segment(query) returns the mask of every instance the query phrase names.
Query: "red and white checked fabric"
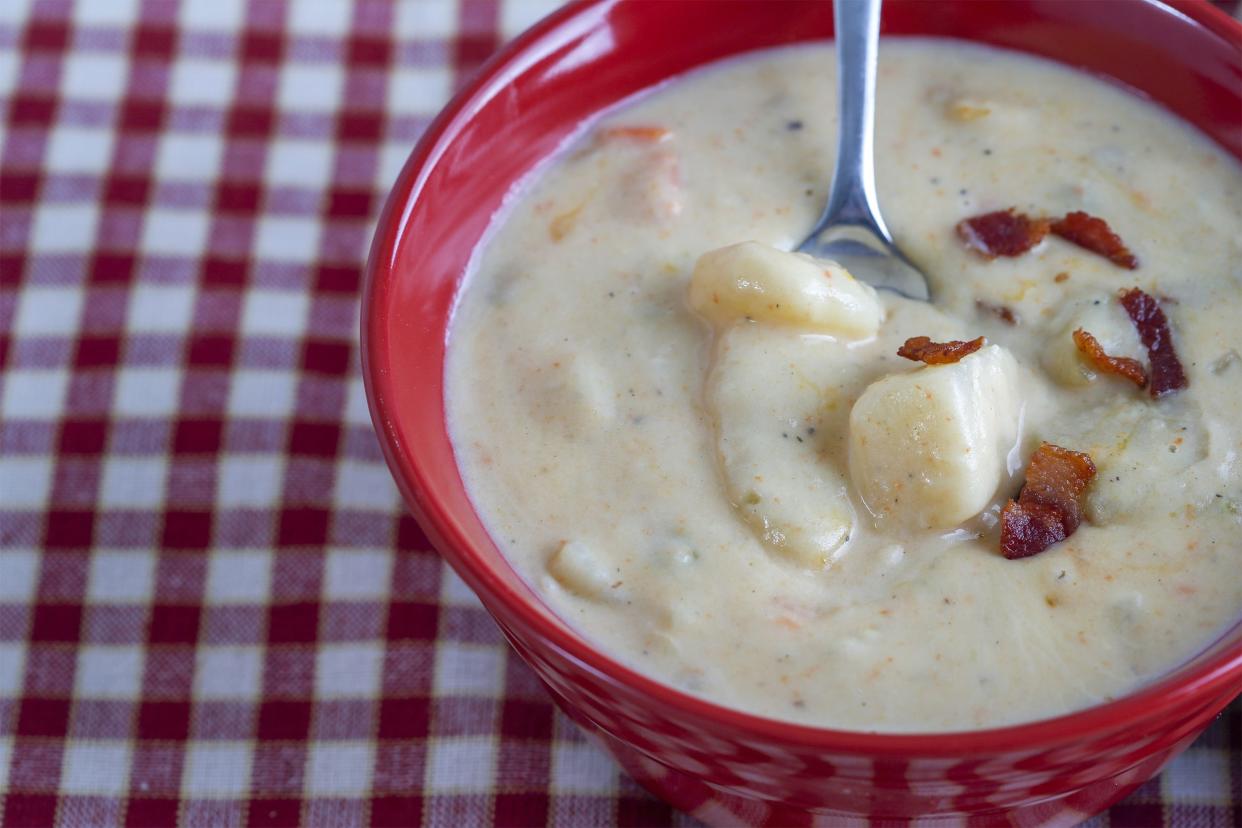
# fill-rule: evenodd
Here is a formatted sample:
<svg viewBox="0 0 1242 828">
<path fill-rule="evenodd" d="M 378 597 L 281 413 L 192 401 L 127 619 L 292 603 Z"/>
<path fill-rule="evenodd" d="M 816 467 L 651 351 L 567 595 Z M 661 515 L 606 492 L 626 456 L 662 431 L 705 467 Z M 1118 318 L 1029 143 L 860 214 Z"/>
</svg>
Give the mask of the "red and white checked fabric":
<svg viewBox="0 0 1242 828">
<path fill-rule="evenodd" d="M 412 144 L 451 91 L 497 44 L 549 9 L 556 0 L 0 0 L 0 825 L 694 825 L 644 793 L 559 715 L 469 592 L 446 570 L 402 509 L 372 434 L 360 381 L 357 336 L 359 277 L 377 210 Z M 1099 825 L 1242 825 L 1242 708 L 1235 704 L 1184 757 L 1100 821 Z"/>
</svg>

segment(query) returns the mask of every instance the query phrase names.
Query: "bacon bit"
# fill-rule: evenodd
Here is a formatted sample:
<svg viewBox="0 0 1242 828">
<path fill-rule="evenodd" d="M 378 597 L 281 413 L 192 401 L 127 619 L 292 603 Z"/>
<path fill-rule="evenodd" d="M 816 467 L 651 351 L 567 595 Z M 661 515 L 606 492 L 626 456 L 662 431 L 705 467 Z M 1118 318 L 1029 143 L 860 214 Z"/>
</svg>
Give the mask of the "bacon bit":
<svg viewBox="0 0 1242 828">
<path fill-rule="evenodd" d="M 982 336 L 970 341 L 953 341 L 938 343 L 925 336 L 911 337 L 898 349 L 897 355 L 913 361 L 921 361 L 929 365 L 934 365 L 955 363 L 982 347 L 984 340 Z"/>
<path fill-rule="evenodd" d="M 1033 454 L 1027 468 L 1025 483 L 1017 500 L 1009 500 L 1001 513 L 1002 530 L 1000 548 L 1006 559 L 1024 558 L 1039 553 L 1073 534 L 1080 524 L 1080 499 L 1088 484 L 1096 475 L 1096 468 L 1089 455 L 1044 442 Z"/>
<path fill-rule="evenodd" d="M 1144 388 L 1147 384 L 1146 370 L 1139 361 L 1128 357 L 1115 357 L 1108 355 L 1095 337 L 1080 327 L 1071 334 L 1076 345 L 1094 367 L 1104 373 L 1112 373 L 1131 381 L 1140 388 Z"/>
<path fill-rule="evenodd" d="M 1062 283 L 1070 279 L 1070 273 L 1062 271 L 1056 274 L 1054 278 L 1054 282 L 1058 283 Z"/>
<path fill-rule="evenodd" d="M 960 239 L 970 248 L 989 259 L 999 256 L 1015 257 L 1024 253 L 1040 242 L 1049 232 L 1052 223 L 1047 219 L 1033 219 L 1011 208 L 965 219 L 956 224 L 956 231 Z"/>
<path fill-rule="evenodd" d="M 1149 390 L 1152 398 L 1158 398 L 1188 387 L 1188 381 L 1176 353 L 1166 317 L 1155 298 L 1136 287 L 1120 292 L 1119 299 L 1139 334 L 1141 340 L 1148 352 L 1151 373 Z"/>
<path fill-rule="evenodd" d="M 997 305 L 984 300 L 976 300 L 976 307 L 980 312 L 984 312 L 995 316 L 1005 323 L 1012 326 L 1018 324 L 1018 319 L 1014 311 L 1009 307 L 1005 305 Z"/>
<path fill-rule="evenodd" d="M 625 139 L 650 143 L 658 143 L 670 139 L 672 134 L 669 130 L 658 126 L 615 126 L 602 129 L 599 133 L 599 137 L 604 140 L 613 139 Z"/>
<path fill-rule="evenodd" d="M 1081 211 L 1073 211 L 1051 225 L 1051 232 L 1074 244 L 1105 257 L 1118 266 L 1133 270 L 1138 267 L 1138 260 L 1111 229 L 1105 220 L 1090 215 Z"/>
</svg>

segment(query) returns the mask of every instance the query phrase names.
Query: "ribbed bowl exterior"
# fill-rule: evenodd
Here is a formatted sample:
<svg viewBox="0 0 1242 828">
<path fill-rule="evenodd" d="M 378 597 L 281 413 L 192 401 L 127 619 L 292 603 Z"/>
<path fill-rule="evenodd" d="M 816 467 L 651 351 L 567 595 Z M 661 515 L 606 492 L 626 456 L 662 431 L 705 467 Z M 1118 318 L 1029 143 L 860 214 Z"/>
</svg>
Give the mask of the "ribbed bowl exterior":
<svg viewBox="0 0 1242 828">
<path fill-rule="evenodd" d="M 646 87 L 709 61 L 748 50 L 832 36 L 832 10 L 817 0 L 703 2 L 699 0 L 585 0 L 558 11 L 494 57 L 432 124 L 406 164 L 379 222 L 368 267 L 362 314 L 364 380 L 380 443 L 407 503 L 441 553 L 484 602 L 522 658 L 537 672 L 563 709 L 652 791 L 712 824 L 1071 824 L 1115 801 L 1150 777 L 1189 743 L 1242 688 L 1242 624 L 1173 675 L 1122 700 L 1052 720 L 1014 727 L 955 734 L 867 734 L 811 728 L 757 718 L 703 701 L 646 678 L 595 649 L 547 609 L 502 558 L 476 514 L 458 472 L 445 421 L 443 391 L 446 336 L 455 298 L 473 251 L 510 188 L 559 146 L 586 118 Z M 1242 26 L 1201 2 L 1080 2 L 1076 0 L 979 0 L 939 3 L 922 0 L 888 0 L 884 7 L 884 34 L 949 36 L 1023 50 L 1084 68 L 1139 90 L 1206 133 L 1242 159 Z"/>
</svg>

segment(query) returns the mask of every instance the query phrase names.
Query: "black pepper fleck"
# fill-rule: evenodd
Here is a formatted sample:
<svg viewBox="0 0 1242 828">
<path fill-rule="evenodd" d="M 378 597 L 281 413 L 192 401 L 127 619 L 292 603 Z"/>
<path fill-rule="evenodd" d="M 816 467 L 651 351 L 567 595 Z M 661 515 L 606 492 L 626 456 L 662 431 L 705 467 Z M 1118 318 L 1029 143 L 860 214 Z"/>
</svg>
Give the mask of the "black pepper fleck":
<svg viewBox="0 0 1242 828">
<path fill-rule="evenodd" d="M 786 129 L 790 131 L 797 131 L 801 130 L 804 126 L 803 120 L 791 120 L 786 123 Z"/>
</svg>

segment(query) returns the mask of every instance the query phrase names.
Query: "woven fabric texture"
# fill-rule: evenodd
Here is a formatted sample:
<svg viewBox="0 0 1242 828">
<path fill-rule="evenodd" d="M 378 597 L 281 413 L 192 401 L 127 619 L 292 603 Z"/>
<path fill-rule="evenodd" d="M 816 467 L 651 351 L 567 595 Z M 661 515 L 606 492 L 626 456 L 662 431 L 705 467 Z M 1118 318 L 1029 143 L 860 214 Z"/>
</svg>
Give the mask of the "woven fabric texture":
<svg viewBox="0 0 1242 828">
<path fill-rule="evenodd" d="M 401 505 L 373 436 L 359 375 L 359 277 L 381 201 L 417 137 L 452 91 L 499 44 L 548 10 L 555 0 L 82 0 L 0 0 L 0 825 L 34 825 L 695 825 L 641 791 L 559 714 L 467 589 L 440 562 Z M 1098 825 L 1242 825 L 1242 708 L 1235 704 L 1180 760 L 1099 821 Z"/>
</svg>

